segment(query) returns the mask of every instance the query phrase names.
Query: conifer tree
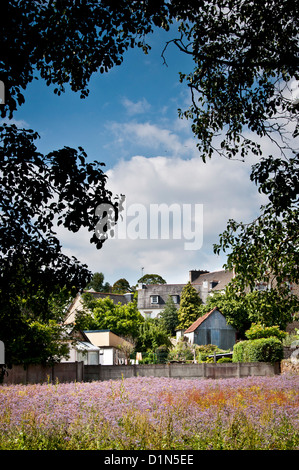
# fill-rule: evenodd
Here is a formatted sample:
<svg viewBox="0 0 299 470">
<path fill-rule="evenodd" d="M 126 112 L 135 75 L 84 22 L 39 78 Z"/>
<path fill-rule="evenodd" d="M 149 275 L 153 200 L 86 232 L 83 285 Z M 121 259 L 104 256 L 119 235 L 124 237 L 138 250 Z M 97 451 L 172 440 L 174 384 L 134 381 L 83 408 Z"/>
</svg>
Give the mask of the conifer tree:
<svg viewBox="0 0 299 470">
<path fill-rule="evenodd" d="M 180 307 L 178 312 L 179 328 L 183 329 L 187 329 L 200 315 L 199 308 L 202 302 L 195 288 L 191 285 L 190 280 L 187 285 L 183 288 L 181 298 Z"/>
<path fill-rule="evenodd" d="M 174 335 L 175 331 L 178 326 L 178 310 L 171 296 L 169 296 L 166 302 L 165 307 L 161 313 L 160 312 L 160 316 L 161 320 L 169 334 Z"/>
</svg>

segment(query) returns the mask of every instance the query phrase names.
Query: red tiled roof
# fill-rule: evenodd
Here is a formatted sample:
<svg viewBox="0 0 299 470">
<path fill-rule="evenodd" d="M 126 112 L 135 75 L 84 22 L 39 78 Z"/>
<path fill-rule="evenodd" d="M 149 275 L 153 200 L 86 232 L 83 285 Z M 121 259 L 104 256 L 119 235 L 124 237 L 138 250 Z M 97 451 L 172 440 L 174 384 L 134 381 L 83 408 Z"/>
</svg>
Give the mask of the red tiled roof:
<svg viewBox="0 0 299 470">
<path fill-rule="evenodd" d="M 200 324 L 201 324 L 216 310 L 220 310 L 216 307 L 213 308 L 213 309 L 197 319 L 184 333 L 190 333 L 196 330 Z"/>
</svg>

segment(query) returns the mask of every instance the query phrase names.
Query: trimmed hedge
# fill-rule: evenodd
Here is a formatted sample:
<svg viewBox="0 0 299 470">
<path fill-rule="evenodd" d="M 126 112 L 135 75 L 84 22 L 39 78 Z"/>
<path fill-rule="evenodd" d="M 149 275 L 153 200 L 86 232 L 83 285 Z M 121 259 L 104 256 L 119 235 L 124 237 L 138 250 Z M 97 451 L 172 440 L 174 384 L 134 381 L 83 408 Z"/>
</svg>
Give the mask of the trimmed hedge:
<svg viewBox="0 0 299 470">
<path fill-rule="evenodd" d="M 250 340 L 258 339 L 263 338 L 276 337 L 280 340 L 282 341 L 287 335 L 288 334 L 284 331 L 280 330 L 279 326 L 275 325 L 267 327 L 266 327 L 259 323 L 253 323 L 250 328 L 250 329 L 245 332 L 245 336 Z"/>
<path fill-rule="evenodd" d="M 272 363 L 281 361 L 283 358 L 283 349 L 282 342 L 278 338 L 274 337 L 270 337 L 268 338 L 261 338 L 259 339 L 242 341 L 234 345 L 232 358 L 233 362 L 270 362 Z"/>
</svg>

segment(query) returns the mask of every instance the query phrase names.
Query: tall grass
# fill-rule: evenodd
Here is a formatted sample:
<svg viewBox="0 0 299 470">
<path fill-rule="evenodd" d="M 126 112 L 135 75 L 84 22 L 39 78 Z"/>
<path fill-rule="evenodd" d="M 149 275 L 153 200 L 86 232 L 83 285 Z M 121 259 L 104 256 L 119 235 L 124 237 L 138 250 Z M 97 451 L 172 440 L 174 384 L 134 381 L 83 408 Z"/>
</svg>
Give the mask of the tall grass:
<svg viewBox="0 0 299 470">
<path fill-rule="evenodd" d="M 180 380 L 164 378 L 134 378 L 115 381 L 84 383 L 28 385 L 4 385 L 0 387 L 0 449 L 92 449 L 145 450 L 249 449 L 282 450 L 299 449 L 299 376 L 280 375 L 273 377 L 252 377 L 244 379 L 204 380 Z"/>
</svg>

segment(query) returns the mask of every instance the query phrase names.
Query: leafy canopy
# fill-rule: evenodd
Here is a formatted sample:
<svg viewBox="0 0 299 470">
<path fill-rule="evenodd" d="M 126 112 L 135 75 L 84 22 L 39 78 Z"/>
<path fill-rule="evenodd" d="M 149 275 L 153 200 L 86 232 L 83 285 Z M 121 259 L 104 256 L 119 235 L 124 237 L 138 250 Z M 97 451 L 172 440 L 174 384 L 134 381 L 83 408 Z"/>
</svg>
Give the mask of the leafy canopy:
<svg viewBox="0 0 299 470">
<path fill-rule="evenodd" d="M 140 278 L 139 278 L 137 282 L 139 283 L 148 284 L 166 284 L 166 281 L 160 275 L 156 274 L 147 274 L 145 275 L 144 275 Z"/>
<path fill-rule="evenodd" d="M 114 333 L 122 337 L 131 337 L 134 339 L 138 337 L 139 331 L 139 325 L 143 323 L 145 320 L 137 308 L 136 302 L 130 302 L 127 304 L 122 305 L 121 303 L 115 304 L 109 296 L 102 299 L 95 299 L 88 293 L 84 295 L 84 308 L 83 312 L 78 312 L 76 316 L 76 328 L 81 330 L 88 329 L 109 329 Z"/>
<path fill-rule="evenodd" d="M 298 4 L 290 0 L 260 2 L 235 0 L 171 2 L 169 10 L 179 18 L 179 34 L 166 44 L 174 43 L 182 52 L 193 56 L 194 70 L 189 73 L 181 72 L 180 80 L 186 82 L 191 92 L 192 103 L 188 110 L 179 110 L 181 117 L 191 120 L 194 134 L 198 139 L 197 145 L 203 160 L 216 155 L 231 159 L 244 160 L 248 157 L 254 157 L 257 163 L 253 165 L 250 178 L 269 199 L 269 203 L 262 207 L 259 217 L 254 221 L 247 223 L 230 220 L 214 249 L 218 255 L 222 249 L 228 256 L 227 269 L 235 268 L 236 276 L 234 281 L 235 293 L 248 286 L 252 289 L 256 281 L 264 281 L 289 303 L 291 297 L 294 308 L 298 307 L 298 299 L 290 293 L 286 281 L 298 284 L 298 222 L 299 218 L 298 207 L 299 172 L 298 136 L 299 132 L 298 121 L 299 101 L 294 90 L 299 83 Z"/>
</svg>

